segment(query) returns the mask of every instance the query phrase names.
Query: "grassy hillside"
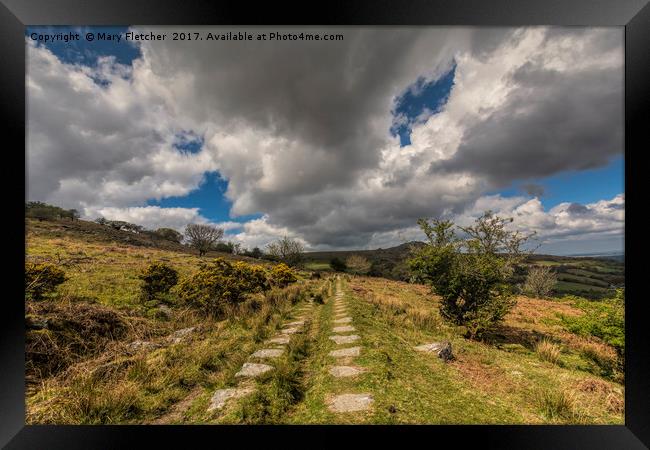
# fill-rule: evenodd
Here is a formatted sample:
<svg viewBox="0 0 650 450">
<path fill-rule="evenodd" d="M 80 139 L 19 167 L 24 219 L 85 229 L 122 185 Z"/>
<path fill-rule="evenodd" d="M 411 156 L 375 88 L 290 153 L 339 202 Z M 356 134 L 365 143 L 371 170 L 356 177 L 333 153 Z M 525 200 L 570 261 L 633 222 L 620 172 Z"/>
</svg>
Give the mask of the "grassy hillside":
<svg viewBox="0 0 650 450">
<path fill-rule="evenodd" d="M 438 315 L 437 300 L 425 286 L 372 277 L 310 278 L 306 271 L 295 285 L 265 294 L 255 294 L 223 317 L 212 318 L 181 304 L 167 308 L 146 308 L 138 301 L 138 272 L 152 261 L 165 261 L 184 276 L 193 273 L 200 263 L 220 254 L 199 258 L 185 247 L 171 243 L 159 243 L 124 232 L 105 232 L 94 223 L 27 222 L 27 260 L 54 262 L 64 268 L 69 278 L 50 299 L 26 304 L 28 366 L 27 423 L 187 423 L 275 423 L 298 424 L 337 423 L 569 423 L 623 424 L 624 391 L 610 332 L 594 334 L 592 320 L 610 312 L 608 302 L 585 302 L 578 299 L 540 300 L 521 297 L 504 324 L 485 343 L 465 340 L 460 329 L 445 324 Z M 254 351 L 269 347 L 264 341 L 278 332 L 285 323 L 299 319 L 305 322 L 302 330 L 292 336 L 282 357 L 272 361 L 274 370 L 267 375 L 243 383 L 252 393 L 231 401 L 221 410 L 207 410 L 216 389 L 238 387 L 236 373 Z M 330 338 L 334 325 L 336 293 L 344 303 L 362 352 L 353 362 L 364 371 L 355 378 L 334 378 L 328 373 L 335 360 L 328 353 L 337 347 Z M 375 398 L 370 411 L 334 414 L 327 406 L 334 394 L 365 391 Z M 456 358 L 447 364 L 433 355 L 416 352 L 413 346 L 441 340 L 450 340 Z M 573 275 L 589 278 L 583 271 Z"/>
</svg>

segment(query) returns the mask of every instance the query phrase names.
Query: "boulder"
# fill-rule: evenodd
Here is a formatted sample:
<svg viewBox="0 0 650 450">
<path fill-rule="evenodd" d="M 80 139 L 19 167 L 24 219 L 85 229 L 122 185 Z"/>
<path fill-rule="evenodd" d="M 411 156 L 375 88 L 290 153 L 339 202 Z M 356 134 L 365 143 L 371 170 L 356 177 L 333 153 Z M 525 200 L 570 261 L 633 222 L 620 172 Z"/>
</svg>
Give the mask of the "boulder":
<svg viewBox="0 0 650 450">
<path fill-rule="evenodd" d="M 433 353 L 446 362 L 452 360 L 453 358 L 451 343 L 448 341 L 443 341 L 420 345 L 415 347 L 416 350 L 427 353 Z"/>
</svg>

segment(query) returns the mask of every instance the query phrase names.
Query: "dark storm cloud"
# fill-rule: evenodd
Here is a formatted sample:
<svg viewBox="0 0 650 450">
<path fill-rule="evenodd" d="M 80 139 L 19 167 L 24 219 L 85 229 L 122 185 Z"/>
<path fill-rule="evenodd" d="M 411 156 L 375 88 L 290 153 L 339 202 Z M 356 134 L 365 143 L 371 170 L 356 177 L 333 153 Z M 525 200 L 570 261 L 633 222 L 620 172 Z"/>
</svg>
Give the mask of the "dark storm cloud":
<svg viewBox="0 0 650 450">
<path fill-rule="evenodd" d="M 612 156 L 621 154 L 623 147 L 622 72 L 621 68 L 604 69 L 566 74 L 543 68 L 529 62 L 512 74 L 511 82 L 518 86 L 510 95 L 505 105 L 484 120 L 468 128 L 456 154 L 451 159 L 432 165 L 432 171 L 467 171 L 487 177 L 498 187 L 517 179 L 544 177 L 566 170 L 582 170 L 605 166 Z"/>
</svg>

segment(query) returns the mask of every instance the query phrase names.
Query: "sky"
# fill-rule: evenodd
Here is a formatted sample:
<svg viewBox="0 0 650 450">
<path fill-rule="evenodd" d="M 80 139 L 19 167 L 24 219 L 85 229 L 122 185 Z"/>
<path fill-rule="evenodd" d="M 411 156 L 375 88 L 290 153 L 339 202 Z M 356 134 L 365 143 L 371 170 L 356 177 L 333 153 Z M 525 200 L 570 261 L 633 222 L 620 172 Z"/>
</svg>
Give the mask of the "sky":
<svg viewBox="0 0 650 450">
<path fill-rule="evenodd" d="M 443 217 L 466 226 L 487 209 L 514 219 L 512 228 L 535 233 L 540 253 L 565 254 L 624 252 L 623 28 L 354 27 L 289 29 L 250 27 L 249 33 L 287 32 L 342 33 L 341 41 L 172 41 L 173 31 L 222 32 L 242 29 L 194 27 L 35 27 L 26 29 L 27 143 L 26 157 L 28 198 L 79 210 L 83 218 L 125 220 L 150 228 L 169 227 L 182 231 L 187 223 L 209 223 L 225 228 L 226 238 L 253 249 L 285 236 L 300 240 L 310 250 L 385 248 L 425 237 L 415 223 L 420 217 Z M 165 41 L 125 41 L 126 31 L 167 33 Z M 45 43 L 32 37 L 80 32 L 80 41 Z M 85 32 L 122 34 L 122 41 L 84 40 Z"/>
</svg>

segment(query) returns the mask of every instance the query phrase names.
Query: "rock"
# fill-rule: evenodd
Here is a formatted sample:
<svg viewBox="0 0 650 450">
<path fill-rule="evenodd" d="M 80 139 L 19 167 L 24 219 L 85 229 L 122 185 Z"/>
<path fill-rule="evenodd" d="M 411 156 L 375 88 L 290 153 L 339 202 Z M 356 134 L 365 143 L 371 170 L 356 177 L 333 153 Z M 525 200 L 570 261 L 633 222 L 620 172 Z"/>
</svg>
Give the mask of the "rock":
<svg viewBox="0 0 650 450">
<path fill-rule="evenodd" d="M 334 327 L 333 330 L 333 332 L 340 333 L 356 331 L 356 330 L 353 326 L 349 325 L 345 325 L 345 326 Z"/>
<path fill-rule="evenodd" d="M 349 335 L 345 336 L 337 335 L 333 335 L 329 337 L 329 338 L 335 342 L 337 344 L 347 344 L 355 342 L 361 338 L 357 335 Z"/>
<path fill-rule="evenodd" d="M 181 329 L 176 331 L 168 338 L 172 343 L 176 344 L 182 341 L 187 336 L 191 334 L 195 329 L 195 327 L 188 327 L 190 328 Z"/>
<path fill-rule="evenodd" d="M 343 318 L 337 319 L 333 321 L 333 322 L 337 324 L 342 324 L 349 323 L 353 320 L 349 317 L 345 317 Z"/>
<path fill-rule="evenodd" d="M 269 365 L 265 364 L 249 363 L 244 363 L 240 371 L 235 374 L 235 377 L 255 377 L 265 373 L 273 369 L 273 367 Z"/>
<path fill-rule="evenodd" d="M 129 352 L 148 351 L 156 349 L 161 347 L 161 345 L 153 342 L 140 340 L 136 340 L 127 345 L 127 349 Z"/>
<path fill-rule="evenodd" d="M 168 306 L 163 304 L 158 307 L 158 311 L 160 315 L 167 319 L 171 318 L 173 314 L 172 309 Z"/>
<path fill-rule="evenodd" d="M 328 356 L 336 357 L 340 357 L 359 356 L 360 354 L 361 347 L 356 346 L 358 347 L 352 347 L 331 351 Z"/>
<path fill-rule="evenodd" d="M 281 356 L 284 350 L 280 349 L 262 349 L 255 352 L 251 355 L 251 357 L 256 358 L 276 358 Z"/>
<path fill-rule="evenodd" d="M 230 399 L 239 398 L 243 396 L 253 392 L 253 389 L 249 387 L 245 387 L 241 388 L 228 388 L 216 390 L 211 399 L 208 407 L 208 411 L 212 411 L 216 409 L 221 409 L 225 406 L 226 402 Z"/>
<path fill-rule="evenodd" d="M 280 337 L 275 337 L 266 341 L 265 342 L 265 343 L 270 344 L 282 344 L 280 345 L 288 344 L 290 340 L 289 336 L 278 336 Z"/>
<path fill-rule="evenodd" d="M 289 334 L 294 334 L 300 331 L 300 328 L 296 327 L 292 328 L 289 328 L 281 330 L 281 333 L 286 335 Z"/>
<path fill-rule="evenodd" d="M 350 412 L 366 410 L 370 409 L 373 402 L 373 397 L 369 394 L 366 393 L 362 394 L 342 394 L 333 398 L 329 405 L 330 412 Z"/>
<path fill-rule="evenodd" d="M 329 373 L 333 376 L 338 378 L 341 377 L 350 377 L 355 376 L 365 371 L 363 368 L 348 366 L 334 366 L 329 369 Z"/>
<path fill-rule="evenodd" d="M 442 342 L 437 342 L 426 344 L 421 345 L 415 347 L 416 350 L 427 353 L 435 353 L 438 357 L 442 359 L 446 362 L 454 358 L 453 357 L 451 343 L 447 341 Z"/>
<path fill-rule="evenodd" d="M 285 325 L 288 327 L 302 326 L 305 323 L 304 320 L 298 320 L 300 321 L 296 321 L 288 323 Z"/>
</svg>

